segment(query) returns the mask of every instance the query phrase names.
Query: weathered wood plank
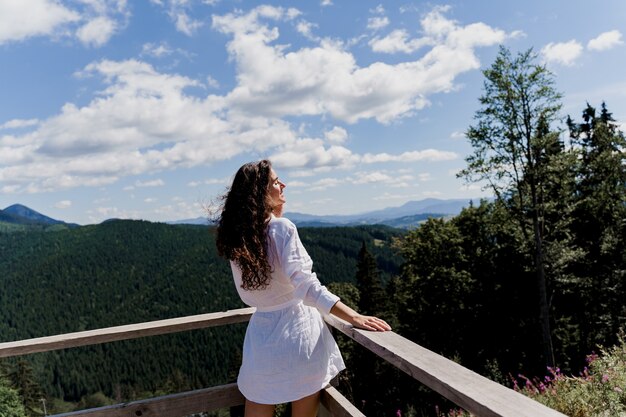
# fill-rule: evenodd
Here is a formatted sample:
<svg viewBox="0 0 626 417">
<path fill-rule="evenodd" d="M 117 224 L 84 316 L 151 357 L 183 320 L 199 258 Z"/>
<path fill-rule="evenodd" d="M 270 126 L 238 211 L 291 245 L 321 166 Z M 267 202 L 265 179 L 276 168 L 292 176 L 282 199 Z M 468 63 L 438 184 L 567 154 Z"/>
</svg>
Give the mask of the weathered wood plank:
<svg viewBox="0 0 626 417">
<path fill-rule="evenodd" d="M 334 417 L 364 417 L 366 416 L 351 403 L 337 390 L 333 387 L 328 387 L 321 391 L 320 400 L 322 406 L 320 409 L 319 417 L 323 417 L 324 415 Z"/>
<path fill-rule="evenodd" d="M 166 334 L 248 321 L 255 308 L 244 308 L 233 310 L 148 322 L 99 329 L 10 342 L 0 343 L 0 358 L 88 345 Z"/>
<path fill-rule="evenodd" d="M 488 379 L 446 358 L 420 346 L 393 332 L 370 332 L 354 328 L 346 322 L 329 315 L 325 321 L 376 354 L 464 409 L 479 417 L 565 417 L 565 415 L 547 407 L 515 391 Z"/>
<path fill-rule="evenodd" d="M 103 407 L 60 414 L 50 417 L 181 417 L 197 413 L 213 411 L 223 408 L 244 404 L 245 400 L 235 383 L 226 385 L 158 397 Z"/>
</svg>

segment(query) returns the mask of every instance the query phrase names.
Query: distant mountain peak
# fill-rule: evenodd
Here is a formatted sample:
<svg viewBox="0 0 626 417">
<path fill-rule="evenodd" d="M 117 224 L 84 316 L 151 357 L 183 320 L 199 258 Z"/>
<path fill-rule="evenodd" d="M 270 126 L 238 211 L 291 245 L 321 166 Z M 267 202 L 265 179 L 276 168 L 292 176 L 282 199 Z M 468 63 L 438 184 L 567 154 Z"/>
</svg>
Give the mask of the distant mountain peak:
<svg viewBox="0 0 626 417">
<path fill-rule="evenodd" d="M 62 224 L 65 222 L 58 220 L 54 219 L 44 215 L 28 207 L 21 204 L 14 204 L 2 210 L 2 211 L 15 217 L 26 220 L 28 222 L 38 223 L 43 224 L 49 225 L 56 224 Z"/>
</svg>

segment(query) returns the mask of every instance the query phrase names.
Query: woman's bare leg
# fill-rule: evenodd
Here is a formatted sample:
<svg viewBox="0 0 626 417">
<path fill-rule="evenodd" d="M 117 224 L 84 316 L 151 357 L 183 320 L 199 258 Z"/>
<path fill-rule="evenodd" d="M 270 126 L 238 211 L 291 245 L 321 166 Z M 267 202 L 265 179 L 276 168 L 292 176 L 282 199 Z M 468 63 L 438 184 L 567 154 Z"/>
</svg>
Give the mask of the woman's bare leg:
<svg viewBox="0 0 626 417">
<path fill-rule="evenodd" d="M 292 412 L 291 413 L 292 417 L 316 417 L 319 408 L 320 394 L 319 392 L 311 395 L 292 402 L 291 404 L 292 408 Z"/>
<path fill-rule="evenodd" d="M 261 404 L 250 401 L 246 399 L 245 406 L 245 410 L 244 417 L 273 417 L 274 413 L 275 405 Z"/>
</svg>

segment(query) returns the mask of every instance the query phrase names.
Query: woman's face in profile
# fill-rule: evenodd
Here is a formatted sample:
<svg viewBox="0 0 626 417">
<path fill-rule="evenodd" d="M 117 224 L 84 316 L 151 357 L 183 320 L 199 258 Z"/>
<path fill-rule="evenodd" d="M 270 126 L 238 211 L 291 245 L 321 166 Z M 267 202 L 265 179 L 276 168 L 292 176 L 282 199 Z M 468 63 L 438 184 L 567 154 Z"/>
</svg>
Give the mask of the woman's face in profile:
<svg viewBox="0 0 626 417">
<path fill-rule="evenodd" d="M 273 169 L 271 169 L 270 174 L 270 178 L 269 191 L 270 199 L 272 203 L 272 207 L 279 206 L 285 204 L 286 200 L 284 196 L 283 191 L 286 185 L 280 181 L 277 175 Z"/>
</svg>

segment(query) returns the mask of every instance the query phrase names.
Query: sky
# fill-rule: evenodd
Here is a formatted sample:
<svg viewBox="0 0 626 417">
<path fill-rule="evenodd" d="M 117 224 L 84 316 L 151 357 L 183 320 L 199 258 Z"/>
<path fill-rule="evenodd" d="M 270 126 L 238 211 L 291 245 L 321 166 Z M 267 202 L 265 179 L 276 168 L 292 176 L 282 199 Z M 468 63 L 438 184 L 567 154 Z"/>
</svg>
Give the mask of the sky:
<svg viewBox="0 0 626 417">
<path fill-rule="evenodd" d="M 167 221 L 205 217 L 207 207 L 225 192 L 236 170 L 245 162 L 269 158 L 282 181 L 286 183 L 287 212 L 318 214 L 355 214 L 428 198 L 477 198 L 490 195 L 477 184 L 468 184 L 456 177 L 472 150 L 464 134 L 473 123 L 483 89 L 483 70 L 491 66 L 501 44 L 515 54 L 533 48 L 538 60 L 554 74 L 557 90 L 563 94 L 563 115 L 578 120 L 587 102 L 597 107 L 604 101 L 619 123 L 626 121 L 626 1 L 608 0 L 596 5 L 578 0 L 474 1 L 394 1 L 342 0 L 281 1 L 191 0 L 0 0 L 0 210 L 17 202 L 59 220 L 91 225 L 113 217 Z"/>
</svg>

